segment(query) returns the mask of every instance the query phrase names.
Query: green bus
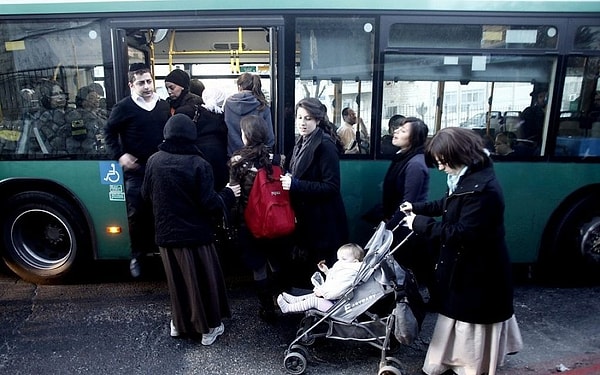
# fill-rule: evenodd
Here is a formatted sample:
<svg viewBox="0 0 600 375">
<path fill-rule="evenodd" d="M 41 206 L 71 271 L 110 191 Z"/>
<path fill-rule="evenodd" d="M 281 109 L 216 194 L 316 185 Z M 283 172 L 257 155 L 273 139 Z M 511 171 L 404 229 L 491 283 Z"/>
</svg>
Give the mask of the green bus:
<svg viewBox="0 0 600 375">
<path fill-rule="evenodd" d="M 568 281 L 580 276 L 595 276 L 600 269 L 600 8 L 600 1 L 442 1 L 426 0 L 410 3 L 393 0 L 371 2 L 352 0 L 327 2 L 306 0 L 301 3 L 284 0 L 258 2 L 195 0 L 112 1 L 6 0 L 0 6 L 0 215 L 3 232 L 0 253 L 8 267 L 25 280 L 42 283 L 60 282 L 92 259 L 128 259 L 129 241 L 122 172 L 117 162 L 106 156 L 101 129 L 114 103 L 128 94 L 126 67 L 135 61 L 151 64 L 157 92 L 165 98 L 164 77 L 174 68 L 183 69 L 206 86 L 228 95 L 236 91 L 235 80 L 242 71 L 259 74 L 271 105 L 277 151 L 289 154 L 295 141 L 294 104 L 303 97 L 317 97 L 327 106 L 329 119 L 339 126 L 343 108 L 352 107 L 367 126 L 368 152 L 341 156 L 342 188 L 353 242 L 366 243 L 374 228 L 361 217 L 380 200 L 382 180 L 392 156 L 382 145 L 388 135 L 388 120 L 396 114 L 423 118 L 432 134 L 446 126 L 466 126 L 481 134 L 493 149 L 495 134 L 502 132 L 514 133 L 514 145 L 526 151 L 515 158 L 498 158 L 495 166 L 505 193 L 507 238 L 513 262 L 530 270 L 572 270 L 553 274 Z M 548 102 L 541 113 L 538 140 L 534 143 L 523 134 L 523 114 L 541 90 Z M 440 197 L 445 191 L 445 174 L 431 170 L 430 199 Z M 89 94 L 95 98 L 93 109 L 83 104 Z"/>
</svg>

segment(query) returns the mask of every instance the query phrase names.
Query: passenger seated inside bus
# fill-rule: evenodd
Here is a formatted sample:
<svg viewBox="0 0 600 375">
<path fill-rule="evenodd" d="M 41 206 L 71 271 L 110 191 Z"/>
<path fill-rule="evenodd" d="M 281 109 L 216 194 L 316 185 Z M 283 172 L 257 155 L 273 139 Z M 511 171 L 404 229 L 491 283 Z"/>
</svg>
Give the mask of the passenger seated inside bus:
<svg viewBox="0 0 600 375">
<path fill-rule="evenodd" d="M 401 122 L 405 117 L 405 116 L 398 114 L 391 116 L 388 122 L 388 134 L 382 136 L 381 141 L 381 153 L 385 155 L 392 155 L 398 152 L 400 149 L 392 144 L 393 134 L 396 129 L 400 126 Z"/>
</svg>

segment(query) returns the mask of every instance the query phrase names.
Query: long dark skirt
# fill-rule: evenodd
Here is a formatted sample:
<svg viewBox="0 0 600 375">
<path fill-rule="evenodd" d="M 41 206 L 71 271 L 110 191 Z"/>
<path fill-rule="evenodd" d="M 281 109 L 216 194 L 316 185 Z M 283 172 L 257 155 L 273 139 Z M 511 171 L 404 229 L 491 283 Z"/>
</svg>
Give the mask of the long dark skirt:
<svg viewBox="0 0 600 375">
<path fill-rule="evenodd" d="M 225 283 L 218 256 L 214 244 L 188 248 L 159 248 L 167 279 L 171 302 L 171 315 L 175 326 L 180 334 L 191 336 L 208 333 L 210 328 L 218 327 L 224 318 L 231 318 L 231 313 Z"/>
</svg>

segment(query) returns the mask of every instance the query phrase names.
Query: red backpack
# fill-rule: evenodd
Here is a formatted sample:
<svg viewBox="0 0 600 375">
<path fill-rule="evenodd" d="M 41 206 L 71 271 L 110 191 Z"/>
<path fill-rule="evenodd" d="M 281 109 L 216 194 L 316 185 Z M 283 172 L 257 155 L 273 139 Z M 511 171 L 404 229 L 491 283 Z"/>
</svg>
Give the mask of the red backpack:
<svg viewBox="0 0 600 375">
<path fill-rule="evenodd" d="M 247 205 L 244 212 L 245 223 L 255 238 L 275 238 L 285 236 L 291 234 L 295 228 L 295 214 L 290 202 L 289 191 L 283 189 L 279 176 L 283 173 L 281 167 L 277 165 L 272 165 L 273 173 L 273 179 L 269 180 L 266 168 L 260 168 L 257 173 L 250 191 Z"/>
</svg>

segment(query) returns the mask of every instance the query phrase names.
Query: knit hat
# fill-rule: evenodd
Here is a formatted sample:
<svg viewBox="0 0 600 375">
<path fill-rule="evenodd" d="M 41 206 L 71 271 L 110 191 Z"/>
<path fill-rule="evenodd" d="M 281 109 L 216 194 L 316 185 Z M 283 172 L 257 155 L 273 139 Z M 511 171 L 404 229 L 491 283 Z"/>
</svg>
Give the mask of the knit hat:
<svg viewBox="0 0 600 375">
<path fill-rule="evenodd" d="M 167 121 L 163 131 L 163 135 L 165 140 L 174 139 L 196 141 L 197 135 L 196 124 L 186 115 L 181 113 L 174 115 Z"/>
<path fill-rule="evenodd" d="M 170 82 L 178 85 L 184 88 L 185 89 L 189 89 L 190 78 L 188 74 L 184 71 L 180 69 L 176 69 L 171 72 L 166 76 L 165 81 L 166 82 Z"/>
</svg>

